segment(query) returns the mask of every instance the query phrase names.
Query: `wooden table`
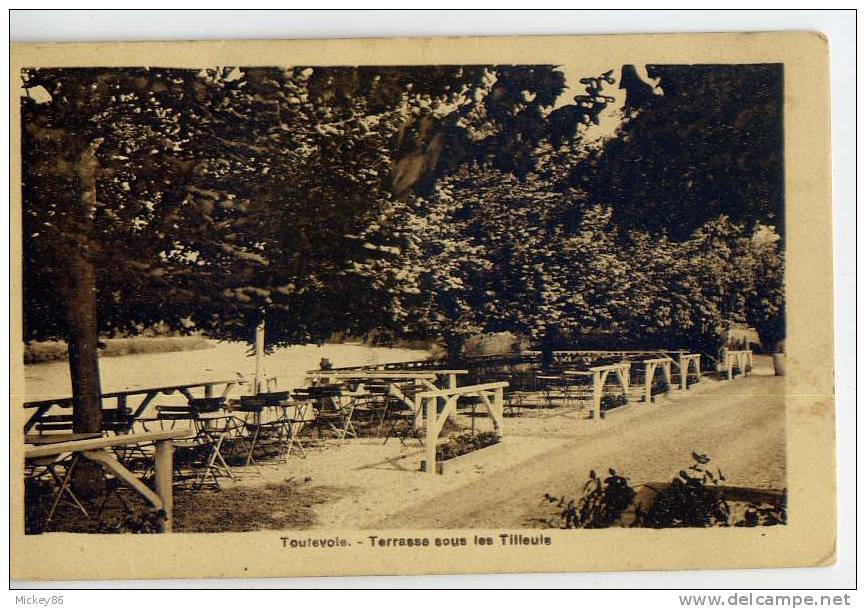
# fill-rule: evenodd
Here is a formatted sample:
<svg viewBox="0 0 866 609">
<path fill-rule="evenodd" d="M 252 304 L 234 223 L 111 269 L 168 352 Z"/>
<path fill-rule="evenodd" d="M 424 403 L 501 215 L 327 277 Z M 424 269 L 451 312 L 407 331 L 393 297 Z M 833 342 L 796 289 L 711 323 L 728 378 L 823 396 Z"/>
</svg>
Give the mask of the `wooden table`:
<svg viewBox="0 0 866 609">
<path fill-rule="evenodd" d="M 47 445 L 86 439 L 103 438 L 102 432 L 95 432 L 93 433 L 57 433 L 35 434 L 25 434 L 25 444 L 30 445 Z"/>
<path fill-rule="evenodd" d="M 173 440 L 188 435 L 188 430 L 167 430 L 165 431 L 129 434 L 105 437 L 56 442 L 25 448 L 25 460 L 37 459 L 73 453 L 100 464 L 140 494 L 155 508 L 161 510 L 166 514 L 160 525 L 160 532 L 171 532 L 173 504 L 172 492 L 173 472 Z M 155 443 L 155 493 L 123 465 L 110 450 L 114 447 L 151 442 Z"/>
<path fill-rule="evenodd" d="M 222 397 L 227 397 L 234 387 L 246 385 L 249 381 L 242 378 L 235 378 L 226 380 L 210 381 L 180 385 L 151 388 L 134 389 L 102 394 L 101 399 L 103 406 L 103 410 L 114 410 L 104 407 L 107 400 L 115 400 L 117 410 L 128 413 L 134 418 L 139 419 L 152 401 L 160 395 L 170 395 L 179 392 L 189 400 L 195 399 L 192 390 L 203 389 L 203 397 L 208 398 L 214 397 L 217 386 L 223 386 Z M 24 402 L 24 408 L 35 410 L 26 423 L 24 429 L 28 433 L 40 419 L 54 407 L 68 410 L 72 408 L 73 401 L 72 397 L 64 397 L 54 399 Z M 133 404 L 131 398 L 140 398 L 137 404 Z M 269 383 L 277 379 L 266 379 Z"/>
</svg>

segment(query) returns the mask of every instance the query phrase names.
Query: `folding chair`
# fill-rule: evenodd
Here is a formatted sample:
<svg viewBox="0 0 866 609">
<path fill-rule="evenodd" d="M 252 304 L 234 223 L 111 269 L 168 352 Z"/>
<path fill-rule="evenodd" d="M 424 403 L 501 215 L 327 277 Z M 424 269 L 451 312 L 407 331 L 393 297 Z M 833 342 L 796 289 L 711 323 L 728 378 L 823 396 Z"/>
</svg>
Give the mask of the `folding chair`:
<svg viewBox="0 0 866 609">
<path fill-rule="evenodd" d="M 122 408 L 102 409 L 102 429 L 104 434 L 123 435 L 132 433 L 135 423 L 135 419 L 130 412 Z M 122 464 L 131 469 L 136 469 L 135 464 L 144 464 L 144 468 L 150 468 L 152 453 L 146 451 L 144 445 L 131 444 L 113 448 L 112 450 Z"/>
<path fill-rule="evenodd" d="M 294 398 L 286 406 L 281 419 L 283 426 L 283 432 L 282 443 L 285 448 L 284 460 L 287 465 L 291 454 L 296 447 L 299 452 L 304 459 L 306 454 L 301 438 L 301 433 L 305 426 L 313 421 L 314 417 L 309 416 L 314 405 L 314 401 L 309 399 L 300 399 Z"/>
<path fill-rule="evenodd" d="M 75 494 L 71 484 L 73 472 L 81 457 L 79 453 L 30 460 L 25 465 L 25 480 L 31 489 L 43 479 L 47 477 L 50 483 L 57 485 L 57 489 L 53 496 L 41 527 L 43 531 L 47 529 L 52 521 L 61 502 L 64 501 L 82 513 L 86 518 L 91 519 L 92 515 Z M 101 433 L 72 433 L 72 415 L 50 415 L 45 417 L 36 424 L 37 434 L 25 440 L 31 444 L 43 444 L 101 437 Z M 42 472 L 38 473 L 40 467 Z"/>
<path fill-rule="evenodd" d="M 279 447 L 286 432 L 285 428 L 286 423 L 281 417 L 271 421 L 264 420 L 263 416 L 268 404 L 267 400 L 259 396 L 242 396 L 238 404 L 234 405 L 232 411 L 241 414 L 239 418 L 242 429 L 242 433 L 237 436 L 246 446 L 247 456 L 244 464 L 259 466 L 255 458 L 256 449 L 275 444 Z"/>
<path fill-rule="evenodd" d="M 376 434 L 377 429 L 376 421 L 381 411 L 380 405 L 381 399 L 377 396 L 373 396 L 366 394 L 344 397 L 345 400 L 351 400 L 353 409 L 351 425 L 357 434 L 369 436 Z"/>
<path fill-rule="evenodd" d="M 90 510 L 85 507 L 84 502 L 74 494 L 71 484 L 73 473 L 82 456 L 77 453 L 70 456 L 63 456 L 58 459 L 53 457 L 34 461 L 33 467 L 44 467 L 46 471 L 59 486 L 45 523 L 46 528 L 50 523 L 64 496 L 69 497 L 66 501 L 80 511 L 89 519 L 99 517 L 110 498 L 115 495 L 126 510 L 130 512 L 130 506 L 118 492 L 124 485 L 107 471 L 105 475 L 105 491 L 101 498 L 92 498 L 88 503 Z M 104 409 L 102 413 L 102 432 L 86 433 L 72 433 L 73 424 L 71 415 L 45 415 L 35 426 L 39 435 L 36 443 L 51 443 L 78 439 L 97 438 L 109 433 L 129 433 L 132 425 L 131 415 L 120 409 Z M 130 455 L 119 450 L 118 459 L 128 464 Z M 31 471 L 31 478 L 39 478 L 35 471 Z M 63 475 L 58 474 L 58 468 L 63 468 Z M 142 456 L 147 460 L 147 455 L 141 452 Z"/>
<path fill-rule="evenodd" d="M 423 441 L 416 426 L 416 411 L 402 400 L 390 395 L 382 423 L 388 427 L 383 444 L 384 446 L 392 436 L 397 437 L 402 445 L 406 446 L 406 440 L 411 434 L 423 447 Z M 412 400 L 416 392 L 423 389 L 413 383 L 400 384 L 400 390 L 407 399 Z"/>
<path fill-rule="evenodd" d="M 367 394 L 367 398 L 360 407 L 361 414 L 369 414 L 368 424 L 371 429 L 375 427 L 374 435 L 380 435 L 382 430 L 382 426 L 389 407 L 395 397 L 390 395 L 390 384 L 382 382 L 374 382 L 365 384 L 365 389 Z"/>
<path fill-rule="evenodd" d="M 561 381 L 561 377 L 554 375 L 540 375 L 535 378 L 540 384 L 540 388 L 545 409 L 546 408 L 554 408 L 554 400 L 560 393 L 559 387 Z"/>
<path fill-rule="evenodd" d="M 184 478 L 183 466 L 188 465 L 192 470 L 192 477 L 196 486 L 202 486 L 206 483 L 208 475 L 212 477 L 215 485 L 219 488 L 218 473 L 233 479 L 234 475 L 221 453 L 221 449 L 226 436 L 233 431 L 229 415 L 213 418 L 208 421 L 202 421 L 202 413 L 188 406 L 157 406 L 157 419 L 162 429 L 188 429 L 189 435 L 174 441 L 175 453 L 174 466 L 179 478 Z M 222 425 L 214 425 L 219 420 L 225 421 Z"/>
<path fill-rule="evenodd" d="M 293 391 L 291 396 L 292 402 L 295 407 L 293 414 L 288 419 L 289 427 L 291 431 L 292 437 L 289 447 L 295 446 L 300 450 L 303 456 L 307 455 L 302 441 L 306 438 L 302 435 L 305 430 L 318 432 L 316 421 L 318 413 L 319 400 L 311 394 L 308 388 L 300 388 Z"/>
<path fill-rule="evenodd" d="M 503 407 L 503 416 L 520 416 L 520 408 L 525 407 L 530 394 L 527 392 L 514 389 L 510 386 L 503 388 L 503 398 L 504 402 Z"/>
<path fill-rule="evenodd" d="M 287 463 L 293 448 L 297 447 L 303 456 L 306 456 L 298 435 L 306 422 L 306 412 L 309 405 L 298 403 L 293 399 L 290 391 L 273 391 L 257 394 L 254 398 L 264 400 L 265 408 L 276 412 L 279 408 L 282 412 L 272 421 L 263 422 L 263 431 L 266 436 L 273 436 L 274 441 L 279 448 L 284 451 L 284 456 Z M 293 410 L 293 415 L 289 417 L 289 410 Z"/>
<path fill-rule="evenodd" d="M 228 438 L 235 434 L 241 424 L 236 418 L 229 414 L 207 413 L 200 413 L 198 422 L 199 434 L 207 439 L 208 450 L 206 460 L 203 466 L 202 475 L 199 486 L 203 486 L 209 474 L 213 479 L 215 486 L 219 487 L 218 474 L 223 474 L 234 481 L 234 473 L 222 453 L 223 446 Z"/>
<path fill-rule="evenodd" d="M 73 439 L 84 439 L 84 437 L 100 437 L 100 433 L 88 434 L 73 434 L 73 415 L 43 415 L 36 423 L 34 427 L 36 434 L 25 439 L 30 443 L 50 443 L 66 441 Z M 43 459 L 33 460 L 25 466 L 25 476 L 29 479 L 39 479 L 48 476 L 53 480 L 60 483 L 59 468 L 64 470 L 71 465 L 72 458 L 63 456 Z M 78 503 L 77 497 L 73 502 Z"/>
<path fill-rule="evenodd" d="M 352 422 L 352 418 L 354 414 L 355 402 L 352 398 L 343 399 L 341 388 L 337 385 L 309 386 L 308 391 L 316 402 L 316 415 L 314 424 L 321 439 L 323 431 L 333 433 L 338 440 L 345 440 L 348 435 L 357 438 L 357 433 Z"/>
</svg>

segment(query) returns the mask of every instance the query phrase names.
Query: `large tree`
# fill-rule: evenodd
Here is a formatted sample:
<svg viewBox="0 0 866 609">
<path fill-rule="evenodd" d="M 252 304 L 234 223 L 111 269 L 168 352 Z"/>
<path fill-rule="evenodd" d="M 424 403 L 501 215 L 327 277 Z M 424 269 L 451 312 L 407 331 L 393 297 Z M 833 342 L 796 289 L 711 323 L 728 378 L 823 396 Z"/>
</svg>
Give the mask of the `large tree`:
<svg viewBox="0 0 866 609">
<path fill-rule="evenodd" d="M 478 332 L 506 330 L 534 336 L 547 336 L 558 323 L 564 322 L 549 305 L 559 288 L 544 268 L 543 252 L 556 252 L 568 216 L 577 207 L 576 192 L 562 182 L 585 155 L 580 126 L 597 122 L 599 113 L 613 100 L 601 91 L 611 80 L 609 73 L 582 80 L 586 93 L 575 96 L 572 103 L 553 108 L 565 87 L 564 75 L 552 66 L 499 66 L 488 69 L 485 86 L 476 90 L 478 103 L 467 105 L 445 116 L 427 138 L 430 159 L 411 191 L 395 201 L 390 213 L 397 224 L 408 227 L 401 272 L 415 289 L 405 292 L 401 309 L 413 320 L 406 325 L 416 333 L 444 339 L 450 358 L 457 357 L 466 338 Z"/>
<path fill-rule="evenodd" d="M 561 129 L 562 117 L 583 112 L 577 125 L 595 122 L 599 116 L 587 110 L 604 108 L 611 100 L 601 89 L 612 80 L 609 73 L 587 81 L 587 95 L 556 111 L 531 113 L 540 121 L 528 130 L 524 121 L 498 123 L 495 117 L 525 116 L 525 110 L 489 112 L 482 103 L 463 119 L 475 150 L 402 211 L 410 217 L 401 223 L 418 227 L 406 270 L 420 289 L 411 308 L 420 316 L 415 326 L 445 337 L 454 357 L 466 336 L 477 332 L 506 330 L 528 336 L 545 351 L 557 344 L 594 344 L 600 336 L 610 345 L 658 346 L 671 343 L 713 353 L 726 323 L 755 323 L 771 329 L 781 307 L 781 265 L 776 244 L 755 245 L 756 228 L 777 217 L 777 196 L 764 196 L 763 172 L 778 170 L 778 158 L 770 156 L 754 176 L 741 176 L 758 184 L 739 184 L 721 199 L 706 200 L 689 191 L 693 178 L 707 197 L 708 182 L 719 189 L 717 172 L 736 173 L 741 166 L 728 167 L 724 150 L 750 150 L 749 134 L 760 136 L 754 145 L 759 151 L 777 145 L 775 97 L 758 81 L 757 109 L 738 118 L 746 131 L 720 126 L 684 129 L 684 121 L 704 118 L 684 111 L 708 100 L 707 88 L 726 92 L 705 113 L 725 117 L 746 107 L 739 90 L 755 70 L 748 66 L 726 86 L 723 81 L 730 69 L 706 78 L 704 68 L 665 70 L 680 77 L 662 79 L 668 99 L 664 104 L 644 80 L 623 78 L 629 94 L 619 135 L 596 146 L 588 146 L 577 127 L 570 133 Z M 655 173 L 667 163 L 664 152 L 645 159 L 653 145 L 678 140 L 673 166 L 694 165 L 682 175 Z M 497 97 L 521 105 L 537 96 L 499 91 Z M 634 192 L 619 189 L 636 175 L 644 176 Z M 735 203 L 749 192 L 758 197 L 741 207 Z M 673 115 L 668 122 L 656 115 L 665 111 Z M 655 180 L 669 188 L 664 198 Z M 772 82 L 773 72 L 756 70 Z M 506 147 L 508 133 L 519 141 Z M 685 151 L 701 152 L 692 159 Z"/>
<path fill-rule="evenodd" d="M 725 214 L 736 222 L 752 225 L 757 222 L 775 226 L 781 235 L 784 231 L 784 196 L 782 116 L 783 98 L 783 73 L 781 64 L 749 65 L 646 65 L 648 75 L 658 80 L 658 90 L 636 76 L 632 66 L 624 66 L 621 85 L 627 92 L 624 121 L 618 133 L 574 172 L 571 183 L 587 191 L 589 197 L 612 204 L 622 225 L 655 232 L 665 230 L 672 239 L 683 240 L 706 222 Z"/>
<path fill-rule="evenodd" d="M 99 335 L 136 331 L 159 321 L 182 331 L 200 330 L 214 336 L 250 340 L 256 323 L 268 317 L 272 345 L 322 340 L 337 330 L 359 333 L 394 322 L 391 310 L 400 276 L 390 270 L 400 251 L 381 220 L 400 176 L 407 176 L 399 147 L 406 131 L 472 101 L 483 82 L 484 68 L 440 67 L 432 68 L 216 68 L 205 70 L 132 69 L 31 69 L 23 72 L 25 339 L 63 338 L 68 341 L 76 431 L 97 431 L 100 427 L 100 382 L 97 351 Z"/>
<path fill-rule="evenodd" d="M 160 292 L 154 289 L 174 267 L 171 254 L 177 234 L 192 236 L 201 231 L 184 202 L 183 179 L 194 167 L 194 160 L 183 144 L 191 138 L 187 113 L 196 75 L 187 71 L 138 69 L 122 70 L 92 69 L 40 69 L 23 71 L 26 96 L 22 99 L 23 154 L 25 340 L 61 337 L 67 339 L 74 401 L 73 413 L 76 431 L 97 431 L 100 427 L 100 382 L 97 358 L 99 332 L 123 331 L 161 320 L 165 311 Z"/>
</svg>

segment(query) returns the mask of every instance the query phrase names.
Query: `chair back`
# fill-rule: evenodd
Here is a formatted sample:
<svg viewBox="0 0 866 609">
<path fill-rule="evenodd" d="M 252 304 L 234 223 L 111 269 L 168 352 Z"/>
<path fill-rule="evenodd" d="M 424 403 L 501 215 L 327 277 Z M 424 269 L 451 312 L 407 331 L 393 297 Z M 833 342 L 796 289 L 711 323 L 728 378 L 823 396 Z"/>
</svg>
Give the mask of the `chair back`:
<svg viewBox="0 0 866 609">
<path fill-rule="evenodd" d="M 476 407 L 484 402 L 480 396 L 470 395 L 465 396 L 459 396 L 457 402 L 458 407 Z"/>
<path fill-rule="evenodd" d="M 115 433 L 128 433 L 132 428 L 134 422 L 134 418 L 126 409 L 114 408 L 112 409 L 106 409 L 102 410 L 102 430 Z"/>
<path fill-rule="evenodd" d="M 43 415 L 37 422 L 35 426 L 36 430 L 39 435 L 58 433 L 68 434 L 73 432 L 73 415 Z"/>
<path fill-rule="evenodd" d="M 307 388 L 307 390 L 312 397 L 320 398 L 329 397 L 335 397 L 341 395 L 341 389 L 340 385 L 328 384 L 330 385 L 313 385 Z"/>
<path fill-rule="evenodd" d="M 264 407 L 268 405 L 267 401 L 259 395 L 253 396 L 241 396 L 238 403 L 233 407 L 232 411 L 247 412 L 260 412 Z"/>
<path fill-rule="evenodd" d="M 307 388 L 307 391 L 311 399 L 315 400 L 317 410 L 321 412 L 324 411 L 335 411 L 340 408 L 335 402 L 334 398 L 341 396 L 341 389 L 339 385 L 314 385 Z"/>
<path fill-rule="evenodd" d="M 188 406 L 190 409 L 200 413 L 210 413 L 219 411 L 224 405 L 226 401 L 224 397 L 210 397 L 208 398 L 193 398 L 188 400 Z"/>
<path fill-rule="evenodd" d="M 199 419 L 199 412 L 187 406 L 156 406 L 157 418 L 161 420 L 177 421 L 180 420 L 188 420 L 193 421 Z"/>
<path fill-rule="evenodd" d="M 281 391 L 275 392 L 260 393 L 253 397 L 264 400 L 265 404 L 269 406 L 275 406 L 283 403 L 289 400 L 291 395 L 289 391 Z"/>
</svg>

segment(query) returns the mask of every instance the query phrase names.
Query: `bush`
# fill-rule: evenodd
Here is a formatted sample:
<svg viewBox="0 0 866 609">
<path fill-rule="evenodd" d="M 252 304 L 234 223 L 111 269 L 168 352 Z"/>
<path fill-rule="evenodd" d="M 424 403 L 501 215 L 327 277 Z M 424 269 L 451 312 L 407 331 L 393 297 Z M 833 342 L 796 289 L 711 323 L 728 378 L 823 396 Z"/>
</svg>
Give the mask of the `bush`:
<svg viewBox="0 0 866 609">
<path fill-rule="evenodd" d="M 584 485 L 582 498 L 577 502 L 573 499 L 558 498 L 546 493 L 545 498 L 551 503 L 559 502 L 557 507 L 562 509 L 559 515 L 561 528 L 608 528 L 619 522 L 626 510 L 631 504 L 636 494 L 624 477 L 619 476 L 612 467 L 609 471 L 610 476 L 603 480 L 597 476 L 594 470 L 590 472 L 590 480 Z"/>
<path fill-rule="evenodd" d="M 592 470 L 579 501 L 545 493 L 544 498 L 549 504 L 556 504 L 557 515 L 546 522 L 550 525 L 560 528 L 604 528 L 615 526 L 658 528 L 735 526 L 740 527 L 769 526 L 787 524 L 786 494 L 782 494 L 781 499 L 753 498 L 746 501 L 735 501 L 726 497 L 726 489 L 719 484 L 726 479 L 719 468 L 714 471 L 708 466 L 710 458 L 705 455 L 693 452 L 694 463 L 677 475 L 666 488 L 652 489 L 656 494 L 650 504 L 644 505 L 637 501 L 639 494 L 629 483 L 627 478 L 618 474 L 612 467 L 609 471 L 610 476 L 602 480 Z"/>
<path fill-rule="evenodd" d="M 618 407 L 626 405 L 628 402 L 628 397 L 624 394 L 604 394 L 601 399 L 601 411 L 606 411 Z"/>
<path fill-rule="evenodd" d="M 493 445 L 500 441 L 500 436 L 494 432 L 481 432 L 475 433 L 467 432 L 449 438 L 447 442 L 437 446 L 436 455 L 437 462 L 444 461 Z"/>
<path fill-rule="evenodd" d="M 136 354 L 176 352 L 213 348 L 213 344 L 202 336 L 147 337 L 143 336 L 108 339 L 99 342 L 99 357 L 107 357 Z M 63 341 L 43 341 L 29 344 L 25 346 L 24 357 L 24 364 L 34 364 L 65 360 L 68 356 L 67 344 Z"/>
</svg>

